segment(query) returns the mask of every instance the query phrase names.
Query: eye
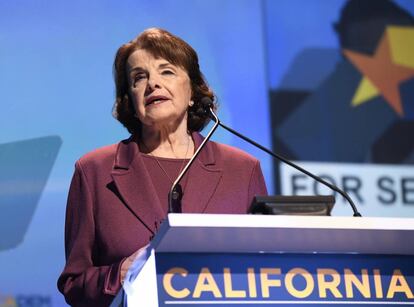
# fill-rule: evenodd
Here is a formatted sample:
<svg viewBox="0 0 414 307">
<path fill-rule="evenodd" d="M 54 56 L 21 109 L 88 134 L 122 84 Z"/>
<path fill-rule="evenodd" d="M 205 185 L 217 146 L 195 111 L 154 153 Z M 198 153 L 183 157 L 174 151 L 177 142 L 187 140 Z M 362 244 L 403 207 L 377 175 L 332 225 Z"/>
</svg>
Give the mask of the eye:
<svg viewBox="0 0 414 307">
<path fill-rule="evenodd" d="M 164 75 L 174 75 L 175 74 L 172 70 L 166 69 L 168 70 L 163 70 L 162 73 Z"/>
<path fill-rule="evenodd" d="M 145 73 L 139 73 L 135 75 L 134 80 L 136 82 L 143 79 L 147 77 Z"/>
<path fill-rule="evenodd" d="M 147 74 L 143 73 L 137 73 L 133 78 L 133 87 L 135 87 L 137 82 L 138 82 L 146 78 L 147 78 Z"/>
</svg>

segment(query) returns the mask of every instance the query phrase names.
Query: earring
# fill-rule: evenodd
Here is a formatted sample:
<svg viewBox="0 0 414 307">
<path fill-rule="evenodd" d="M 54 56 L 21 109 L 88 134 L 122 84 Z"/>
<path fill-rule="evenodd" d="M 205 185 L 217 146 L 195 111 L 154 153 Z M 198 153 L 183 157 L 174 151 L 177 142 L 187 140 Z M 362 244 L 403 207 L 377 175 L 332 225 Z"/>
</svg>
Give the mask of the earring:
<svg viewBox="0 0 414 307">
<path fill-rule="evenodd" d="M 189 105 L 191 108 L 194 104 L 194 101 L 192 100 L 190 100 Z"/>
</svg>

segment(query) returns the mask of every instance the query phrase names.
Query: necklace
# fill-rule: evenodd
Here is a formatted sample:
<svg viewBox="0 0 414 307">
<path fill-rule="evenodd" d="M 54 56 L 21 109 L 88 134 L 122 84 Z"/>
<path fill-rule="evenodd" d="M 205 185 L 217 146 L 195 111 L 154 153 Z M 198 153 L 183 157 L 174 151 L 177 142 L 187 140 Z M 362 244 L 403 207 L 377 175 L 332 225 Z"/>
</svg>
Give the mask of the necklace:
<svg viewBox="0 0 414 307">
<path fill-rule="evenodd" d="M 166 176 L 171 183 L 172 184 L 173 184 L 175 180 L 172 180 L 168 173 L 164 168 L 161 163 L 156 156 L 151 153 L 145 143 L 142 140 L 142 144 L 150 156 L 151 156 L 155 159 L 157 164 Z M 190 145 L 190 135 L 187 144 L 187 146 L 185 156 L 183 160 L 182 164 L 179 170 L 178 174 L 180 174 L 184 167 L 186 160 L 186 159 Z M 175 153 L 174 150 L 172 150 L 176 159 L 178 159 L 178 158 Z"/>
</svg>

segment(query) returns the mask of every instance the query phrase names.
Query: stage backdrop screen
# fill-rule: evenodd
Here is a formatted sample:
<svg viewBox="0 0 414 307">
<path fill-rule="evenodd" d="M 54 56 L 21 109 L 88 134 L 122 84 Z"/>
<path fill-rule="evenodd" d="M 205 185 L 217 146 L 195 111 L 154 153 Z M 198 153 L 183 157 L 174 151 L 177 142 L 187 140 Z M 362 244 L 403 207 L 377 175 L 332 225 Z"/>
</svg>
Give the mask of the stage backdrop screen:
<svg viewBox="0 0 414 307">
<path fill-rule="evenodd" d="M 409 137 L 414 133 L 413 74 L 413 24 L 414 4 L 410 1 L 394 1 L 391 8 L 376 7 L 377 0 L 366 1 L 363 7 L 355 8 L 355 1 L 281 0 L 138 1 L 134 0 L 47 1 L 43 0 L 0 1 L 0 230 L 0 306 L 66 306 L 63 297 L 57 290 L 56 281 L 64 265 L 64 224 L 67 193 L 76 160 L 91 150 L 129 137 L 128 133 L 111 115 L 114 99 L 112 67 L 116 49 L 148 27 L 162 27 L 181 37 L 193 46 L 198 53 L 203 73 L 218 97 L 219 113 L 222 122 L 264 145 L 294 160 L 346 189 L 365 216 L 414 216 L 413 140 Z M 288 194 L 331 194 L 309 179 L 273 161 L 265 154 L 225 131 L 219 129 L 213 139 L 243 149 L 260 159 L 269 192 Z M 351 209 L 338 197 L 334 215 L 351 215 Z"/>
<path fill-rule="evenodd" d="M 333 1 L 265 0 L 265 26 L 268 61 L 267 65 L 268 75 L 273 149 L 346 191 L 357 205 L 363 216 L 414 216 L 414 11 L 414 3 L 410 1 L 383 1 L 337 0 Z M 283 164 L 276 163 L 275 168 L 275 189 L 279 194 L 294 195 L 333 194 L 330 190 Z M 338 195 L 333 215 L 349 215 L 353 213 L 346 200 Z"/>
<path fill-rule="evenodd" d="M 129 137 L 127 131 L 111 115 L 115 92 L 112 74 L 112 66 L 116 50 L 145 29 L 151 27 L 164 28 L 184 39 L 198 52 L 203 73 L 218 97 L 219 109 L 218 113 L 223 122 L 271 148 L 262 11 L 262 2 L 245 0 L 215 1 L 138 1 L 134 0 L 112 1 L 48 1 L 28 0 L 24 1 L 0 1 L 0 91 L 1 95 L 0 134 L 0 306 L 66 306 L 63 297 L 57 290 L 56 282 L 64 264 L 64 219 L 67 194 L 76 159 L 94 149 Z M 271 159 L 225 131 L 219 129 L 213 139 L 242 148 L 259 158 L 269 187 L 273 187 Z"/>
</svg>

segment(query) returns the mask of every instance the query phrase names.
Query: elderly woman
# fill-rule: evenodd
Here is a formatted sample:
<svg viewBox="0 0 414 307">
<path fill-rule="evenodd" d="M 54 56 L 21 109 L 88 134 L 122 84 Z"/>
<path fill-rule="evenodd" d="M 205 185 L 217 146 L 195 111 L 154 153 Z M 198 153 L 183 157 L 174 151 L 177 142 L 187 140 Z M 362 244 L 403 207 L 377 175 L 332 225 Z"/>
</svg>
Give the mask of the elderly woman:
<svg viewBox="0 0 414 307">
<path fill-rule="evenodd" d="M 58 288 L 64 295 L 68 303 L 75 306 L 108 306 L 121 287 L 122 281 L 138 250 L 149 243 L 168 211 L 168 193 L 174 180 L 203 140 L 199 132 L 208 122 L 208 116 L 198 111 L 203 97 L 213 98 L 214 94 L 207 85 L 199 68 L 197 53 L 186 42 L 164 30 L 152 28 L 145 31 L 132 41 L 120 47 L 115 58 L 114 69 L 116 88 L 115 117 L 131 132 L 131 137 L 117 144 L 98 149 L 77 160 L 68 198 L 65 233 L 66 265 L 58 281 Z M 256 159 L 237 149 L 213 142 L 208 142 L 182 182 L 183 190 L 182 209 L 183 213 L 246 213 L 255 194 L 267 194 L 259 163 Z"/>
</svg>

